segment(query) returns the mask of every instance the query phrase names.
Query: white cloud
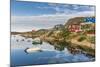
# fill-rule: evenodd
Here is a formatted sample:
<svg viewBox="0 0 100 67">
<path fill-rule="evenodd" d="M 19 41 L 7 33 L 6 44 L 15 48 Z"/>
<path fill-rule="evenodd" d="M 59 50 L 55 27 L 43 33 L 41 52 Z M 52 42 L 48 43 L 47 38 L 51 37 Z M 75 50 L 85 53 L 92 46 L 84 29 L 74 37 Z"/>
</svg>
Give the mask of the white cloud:
<svg viewBox="0 0 100 67">
<path fill-rule="evenodd" d="M 57 24 L 66 24 L 64 23 L 68 21 L 67 20 L 74 17 L 85 16 L 93 16 L 96 14 L 92 11 L 84 11 L 86 12 L 81 12 L 72 14 L 68 14 L 68 15 L 64 13 L 65 14 L 58 14 L 46 15 L 32 16 L 11 16 L 11 22 L 12 26 L 11 24 L 12 30 L 13 31 L 14 29 L 14 32 L 17 28 L 18 30 L 16 31 L 20 30 L 19 31 L 23 29 L 25 32 L 25 28 L 28 32 L 28 30 L 32 30 L 33 28 L 36 29 L 46 28 L 50 28 Z"/>
<path fill-rule="evenodd" d="M 28 22 L 29 21 L 30 22 L 31 21 L 35 22 L 33 21 L 41 21 L 39 22 L 43 21 L 47 21 L 45 20 L 49 21 L 52 20 L 53 21 L 57 20 L 61 20 L 65 19 L 69 17 L 69 18 L 77 16 L 91 16 L 95 15 L 95 12 L 93 11 L 83 11 L 85 12 L 80 12 L 72 14 L 64 14 L 66 13 L 58 14 L 60 13 L 56 14 L 52 14 L 46 15 L 48 14 L 44 15 L 46 14 L 42 15 L 32 16 L 11 16 L 11 22 L 19 22 L 24 21 Z"/>
</svg>

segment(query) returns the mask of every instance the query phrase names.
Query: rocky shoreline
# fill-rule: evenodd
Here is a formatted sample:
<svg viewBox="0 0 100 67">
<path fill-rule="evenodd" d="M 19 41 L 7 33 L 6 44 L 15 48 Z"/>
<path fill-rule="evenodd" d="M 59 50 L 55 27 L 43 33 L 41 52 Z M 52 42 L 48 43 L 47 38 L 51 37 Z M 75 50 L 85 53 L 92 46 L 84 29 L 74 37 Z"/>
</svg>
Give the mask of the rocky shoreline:
<svg viewBox="0 0 100 67">
<path fill-rule="evenodd" d="M 63 41 L 65 40 L 50 38 L 52 37 L 40 37 L 41 40 L 48 42 L 52 44 L 55 44 L 57 42 L 58 43 L 62 43 L 66 46 L 64 47 L 69 47 L 69 51 L 70 49 L 71 51 L 75 53 L 79 52 L 77 53 L 81 52 L 87 54 L 85 55 L 93 56 L 94 58 L 95 54 L 95 48 L 93 48 L 90 46 L 85 45 L 87 44 L 83 45 L 77 44 L 76 42 L 72 42 L 69 40 Z M 61 46 L 63 44 L 57 44 Z"/>
</svg>

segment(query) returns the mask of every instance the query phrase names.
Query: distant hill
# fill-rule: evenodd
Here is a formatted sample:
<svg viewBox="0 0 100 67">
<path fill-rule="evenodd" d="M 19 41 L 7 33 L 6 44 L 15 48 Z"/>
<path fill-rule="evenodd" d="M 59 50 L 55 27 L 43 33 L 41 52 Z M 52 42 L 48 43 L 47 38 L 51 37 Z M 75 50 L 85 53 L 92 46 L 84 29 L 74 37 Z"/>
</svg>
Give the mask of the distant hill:
<svg viewBox="0 0 100 67">
<path fill-rule="evenodd" d="M 14 35 L 21 34 L 21 32 L 11 32 L 11 35 Z"/>
</svg>

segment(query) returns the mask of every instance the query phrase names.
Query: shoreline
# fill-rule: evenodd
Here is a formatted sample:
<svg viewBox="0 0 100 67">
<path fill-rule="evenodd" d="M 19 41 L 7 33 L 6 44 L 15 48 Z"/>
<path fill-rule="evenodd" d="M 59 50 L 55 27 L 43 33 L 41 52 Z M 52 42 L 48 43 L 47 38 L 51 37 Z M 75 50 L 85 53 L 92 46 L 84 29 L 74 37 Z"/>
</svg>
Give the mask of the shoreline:
<svg viewBox="0 0 100 67">
<path fill-rule="evenodd" d="M 78 48 L 80 50 L 81 50 L 85 53 L 92 56 L 95 56 L 95 47 L 93 48 L 89 46 L 85 45 L 81 45 L 74 42 L 69 41 L 71 40 L 62 41 L 64 40 L 59 40 L 55 39 L 54 41 L 54 38 L 50 38 L 46 37 L 47 38 L 41 37 L 40 38 L 41 40 L 53 43 L 53 42 L 57 41 L 55 42 L 63 42 L 68 43 L 65 45 L 73 49 L 74 48 L 76 52 Z"/>
</svg>

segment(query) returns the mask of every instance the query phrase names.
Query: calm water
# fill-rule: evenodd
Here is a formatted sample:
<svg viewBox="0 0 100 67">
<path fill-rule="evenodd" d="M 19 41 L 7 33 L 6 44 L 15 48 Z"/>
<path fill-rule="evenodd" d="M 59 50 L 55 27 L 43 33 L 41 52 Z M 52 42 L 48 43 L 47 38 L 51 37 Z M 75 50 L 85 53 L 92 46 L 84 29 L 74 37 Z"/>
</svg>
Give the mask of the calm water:
<svg viewBox="0 0 100 67">
<path fill-rule="evenodd" d="M 41 44 L 36 44 L 38 45 L 32 44 L 33 39 L 31 38 L 25 38 L 18 35 L 12 35 L 11 38 L 11 66 L 13 67 L 17 66 L 32 65 L 48 64 L 63 63 L 78 62 L 79 62 L 93 61 L 94 58 L 93 57 L 89 57 L 81 53 L 74 54 L 70 53 L 70 51 L 65 47 L 57 46 L 57 44 L 51 45 L 50 43 L 44 42 Z M 27 54 L 24 50 L 27 48 L 34 48 L 32 47 L 40 48 L 44 51 L 40 52 L 36 52 L 30 53 Z"/>
</svg>

